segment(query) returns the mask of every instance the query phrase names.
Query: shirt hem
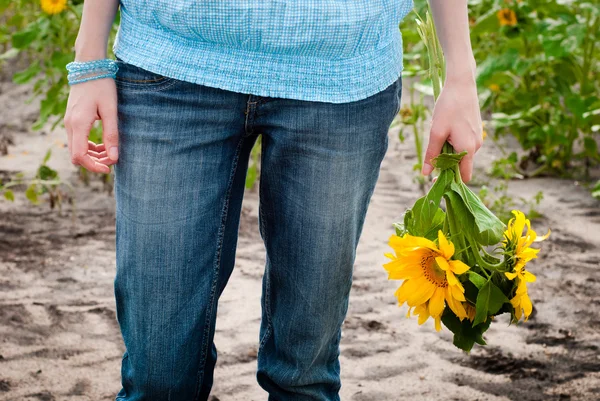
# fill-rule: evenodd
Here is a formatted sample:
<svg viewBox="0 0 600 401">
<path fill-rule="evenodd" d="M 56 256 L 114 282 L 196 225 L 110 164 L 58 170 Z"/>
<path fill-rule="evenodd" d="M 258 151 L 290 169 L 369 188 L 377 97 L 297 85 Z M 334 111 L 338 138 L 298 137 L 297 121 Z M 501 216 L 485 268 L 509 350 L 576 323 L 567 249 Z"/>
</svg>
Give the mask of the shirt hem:
<svg viewBox="0 0 600 401">
<path fill-rule="evenodd" d="M 121 23 L 112 51 L 123 61 L 164 76 L 180 80 L 236 92 L 260 96 L 335 103 L 342 103 L 361 100 L 382 91 L 398 79 L 403 69 L 402 38 L 399 30 L 391 35 L 392 40 L 382 47 L 355 57 L 339 59 L 299 56 L 284 54 L 263 53 L 188 39 L 162 29 L 157 29 L 140 23 L 122 10 Z"/>
</svg>

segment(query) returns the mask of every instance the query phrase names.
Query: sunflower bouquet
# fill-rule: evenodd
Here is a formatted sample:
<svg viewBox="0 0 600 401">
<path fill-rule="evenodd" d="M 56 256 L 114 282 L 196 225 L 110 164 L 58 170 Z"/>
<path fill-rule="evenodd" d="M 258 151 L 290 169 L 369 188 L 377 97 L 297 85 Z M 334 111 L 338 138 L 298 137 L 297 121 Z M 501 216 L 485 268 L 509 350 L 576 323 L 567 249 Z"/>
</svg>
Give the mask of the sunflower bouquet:
<svg viewBox="0 0 600 401">
<path fill-rule="evenodd" d="M 456 154 L 447 142 L 442 152 L 432 163 L 441 172 L 429 192 L 404 213 L 403 221 L 394 224 L 395 232 L 388 240 L 393 252 L 384 254 L 391 260 L 383 265 L 390 280 L 404 280 L 395 293 L 400 306 L 408 304 L 408 316 L 417 315 L 419 325 L 433 317 L 437 332 L 444 326 L 454 333 L 453 345 L 466 351 L 471 350 L 475 343 L 485 345 L 483 334 L 489 327 L 493 317 L 503 313 L 511 313 L 511 324 L 529 318 L 533 308 L 526 285 L 536 280 L 535 276 L 525 269 L 527 263 L 538 256 L 539 249 L 530 248 L 533 243 L 547 238 L 549 233 L 539 238 L 531 227 L 530 222 L 522 212 L 514 209 L 513 216 L 507 225 L 497 218 L 463 182 L 459 170 L 459 164 L 466 152 Z M 444 60 L 432 20 L 428 13 L 425 20 L 417 19 L 419 32 L 428 49 L 430 70 L 435 98 L 439 95 L 443 81 Z"/>
</svg>

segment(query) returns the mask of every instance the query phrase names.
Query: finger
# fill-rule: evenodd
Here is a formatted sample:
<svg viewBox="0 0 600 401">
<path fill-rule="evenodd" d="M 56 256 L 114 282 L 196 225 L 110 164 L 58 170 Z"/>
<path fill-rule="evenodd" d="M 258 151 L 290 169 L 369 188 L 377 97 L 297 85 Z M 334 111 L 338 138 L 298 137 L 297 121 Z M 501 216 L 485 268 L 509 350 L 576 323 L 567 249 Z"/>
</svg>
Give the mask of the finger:
<svg viewBox="0 0 600 401">
<path fill-rule="evenodd" d="M 98 160 L 94 160 L 93 158 L 86 154 L 79 160 L 81 160 L 79 164 L 88 170 L 94 172 L 108 174 L 110 173 L 110 168 L 106 165 L 102 163 Z"/>
<path fill-rule="evenodd" d="M 103 143 L 109 158 L 116 161 L 118 158 L 118 132 L 117 115 L 116 102 L 109 102 L 99 108 L 99 115 L 102 120 L 103 136 Z"/>
<path fill-rule="evenodd" d="M 97 152 L 101 152 L 105 150 L 105 147 L 103 143 L 97 144 L 93 142 L 88 140 L 88 143 L 89 149 L 93 150 Z"/>
<path fill-rule="evenodd" d="M 98 152 L 92 150 L 88 150 L 88 154 L 93 157 L 98 158 L 107 157 L 107 155 L 106 151 Z"/>
<path fill-rule="evenodd" d="M 461 175 L 463 182 L 467 183 L 471 180 L 472 176 L 473 162 L 473 154 L 471 153 L 466 154 L 461 161 L 459 166 Z"/>
<path fill-rule="evenodd" d="M 100 158 L 96 158 L 92 157 L 92 161 L 93 160 L 99 163 L 103 164 L 107 166 L 113 165 L 113 164 L 117 163 L 117 160 L 110 159 L 110 158 L 105 156 L 105 157 Z"/>
<path fill-rule="evenodd" d="M 88 155 L 89 145 L 87 136 L 89 132 L 89 128 L 85 129 L 85 125 L 81 124 L 73 128 L 71 160 L 75 164 L 80 165 L 90 171 L 101 173 L 110 173 L 110 168 L 107 166 L 94 160 Z"/>
<path fill-rule="evenodd" d="M 444 131 L 432 127 L 430 134 L 428 146 L 426 151 L 425 156 L 422 172 L 423 175 L 428 175 L 434 170 L 432 159 L 439 155 L 441 151 L 446 140 L 447 136 Z"/>
</svg>

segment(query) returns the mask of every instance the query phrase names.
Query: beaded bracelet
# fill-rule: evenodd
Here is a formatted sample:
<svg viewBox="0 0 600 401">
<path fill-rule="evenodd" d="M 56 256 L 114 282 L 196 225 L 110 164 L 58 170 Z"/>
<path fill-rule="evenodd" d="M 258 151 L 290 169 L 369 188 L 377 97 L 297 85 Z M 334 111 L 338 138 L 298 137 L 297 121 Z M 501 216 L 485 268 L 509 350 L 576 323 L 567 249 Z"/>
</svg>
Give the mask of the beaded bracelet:
<svg viewBox="0 0 600 401">
<path fill-rule="evenodd" d="M 69 85 L 72 85 L 102 78 L 115 78 L 118 70 L 117 64 L 114 60 L 108 59 L 103 59 L 101 60 L 97 60 L 81 62 L 69 62 L 66 66 L 68 73 L 67 77 Z"/>
</svg>

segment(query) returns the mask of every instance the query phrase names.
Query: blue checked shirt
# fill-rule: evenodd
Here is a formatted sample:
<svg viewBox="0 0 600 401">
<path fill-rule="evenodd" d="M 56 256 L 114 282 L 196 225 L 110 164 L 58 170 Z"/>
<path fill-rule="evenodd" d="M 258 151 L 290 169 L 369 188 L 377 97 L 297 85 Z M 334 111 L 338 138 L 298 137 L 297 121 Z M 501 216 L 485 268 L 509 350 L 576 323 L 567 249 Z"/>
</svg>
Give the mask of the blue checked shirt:
<svg viewBox="0 0 600 401">
<path fill-rule="evenodd" d="M 400 76 L 402 68 L 402 40 L 398 25 L 412 8 L 412 0 L 127 0 L 121 0 L 121 23 L 113 51 L 123 61 L 162 75 L 182 80 L 237 92 L 273 97 L 340 103 L 363 99 L 386 88 Z"/>
</svg>

